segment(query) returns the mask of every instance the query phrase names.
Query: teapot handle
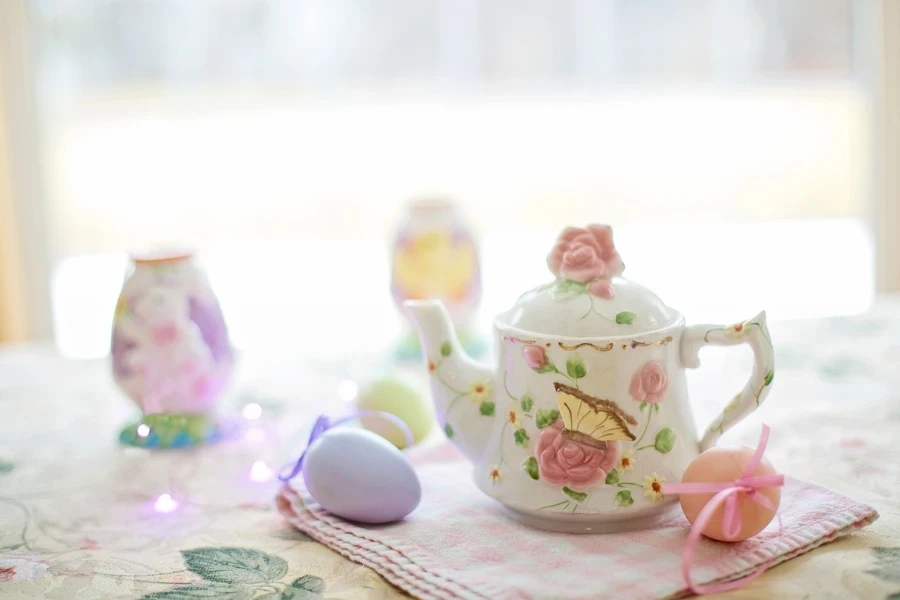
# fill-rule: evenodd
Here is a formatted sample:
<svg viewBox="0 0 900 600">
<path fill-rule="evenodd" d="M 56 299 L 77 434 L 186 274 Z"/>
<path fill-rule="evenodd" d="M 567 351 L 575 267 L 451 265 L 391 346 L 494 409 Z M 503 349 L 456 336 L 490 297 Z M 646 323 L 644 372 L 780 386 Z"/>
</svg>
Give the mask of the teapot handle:
<svg viewBox="0 0 900 600">
<path fill-rule="evenodd" d="M 704 451 L 713 445 L 724 432 L 755 410 L 766 398 L 774 378 L 774 351 L 766 322 L 766 314 L 765 310 L 753 318 L 743 322 L 728 326 L 722 325 L 697 325 L 687 328 L 682 337 L 680 349 L 682 363 L 686 367 L 695 368 L 700 365 L 699 350 L 706 345 L 730 346 L 743 343 L 749 345 L 754 355 L 754 366 L 748 382 L 707 429 L 700 440 L 700 452 Z"/>
</svg>

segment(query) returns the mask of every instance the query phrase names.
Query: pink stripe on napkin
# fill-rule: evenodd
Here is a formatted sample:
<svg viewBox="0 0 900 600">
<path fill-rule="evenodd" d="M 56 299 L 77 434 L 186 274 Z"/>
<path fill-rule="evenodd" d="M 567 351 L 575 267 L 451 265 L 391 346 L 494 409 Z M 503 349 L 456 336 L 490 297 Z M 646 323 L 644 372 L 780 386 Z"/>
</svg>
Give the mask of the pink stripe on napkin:
<svg viewBox="0 0 900 600">
<path fill-rule="evenodd" d="M 377 526 L 349 523 L 327 513 L 304 491 L 302 477 L 283 487 L 277 499 L 278 509 L 295 527 L 353 560 L 370 567 L 392 583 L 420 599 L 513 599 L 536 598 L 573 599 L 607 597 L 647 599 L 680 597 L 688 593 L 681 571 L 681 554 L 690 526 L 679 510 L 654 530 L 602 535 L 571 535 L 532 530 L 509 519 L 500 505 L 480 492 L 471 480 L 471 465 L 456 458 L 445 446 L 414 458 L 423 487 L 422 504 L 401 523 Z M 693 573 L 695 583 L 725 582 L 748 574 L 764 563 L 778 564 L 873 522 L 879 516 L 872 507 L 811 483 L 789 478 L 783 490 L 780 511 L 783 529 L 772 526 L 750 540 L 730 544 L 703 539 L 696 552 Z"/>
</svg>

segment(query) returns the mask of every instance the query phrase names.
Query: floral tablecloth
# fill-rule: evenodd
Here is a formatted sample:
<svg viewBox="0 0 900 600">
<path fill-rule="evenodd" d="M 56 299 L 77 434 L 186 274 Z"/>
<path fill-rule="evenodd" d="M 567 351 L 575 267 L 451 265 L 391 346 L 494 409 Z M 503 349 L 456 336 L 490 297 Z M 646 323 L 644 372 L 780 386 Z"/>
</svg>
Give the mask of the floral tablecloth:
<svg viewBox="0 0 900 600">
<path fill-rule="evenodd" d="M 44 345 L 0 348 L 0 598 L 146 598 L 169 599 L 216 598 L 390 598 L 404 595 L 367 568 L 353 563 L 291 528 L 274 509 L 273 499 L 279 484 L 270 475 L 302 441 L 308 418 L 320 410 L 346 411 L 347 378 L 360 374 L 348 365 L 256 361 L 253 375 L 243 372 L 225 406 L 245 424 L 239 439 L 196 450 L 152 453 L 118 445 L 117 432 L 134 411 L 114 386 L 107 361 L 65 361 Z M 872 526 L 777 567 L 729 597 L 900 598 L 900 372 L 900 302 L 885 300 L 863 316 L 772 324 L 777 373 L 770 397 L 760 410 L 726 436 L 722 443 L 755 444 L 761 421 L 773 427 L 768 457 L 783 472 L 825 485 L 874 505 L 882 517 Z M 702 367 L 689 375 L 699 425 L 703 427 L 742 384 L 751 359 L 742 349 L 710 349 L 701 354 Z M 241 407 L 248 402 L 261 405 L 260 419 L 241 418 Z M 153 509 L 161 494 L 170 494 L 169 513 Z"/>
</svg>

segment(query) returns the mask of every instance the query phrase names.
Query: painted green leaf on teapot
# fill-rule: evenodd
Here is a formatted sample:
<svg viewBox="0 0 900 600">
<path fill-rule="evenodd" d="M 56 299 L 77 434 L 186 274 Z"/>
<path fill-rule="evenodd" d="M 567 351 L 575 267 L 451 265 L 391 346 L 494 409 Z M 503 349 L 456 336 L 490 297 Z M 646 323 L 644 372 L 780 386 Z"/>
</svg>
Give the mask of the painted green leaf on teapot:
<svg viewBox="0 0 900 600">
<path fill-rule="evenodd" d="M 522 447 L 526 447 L 529 440 L 530 439 L 525 429 L 522 428 L 515 431 L 514 434 L 515 443 Z"/>
<path fill-rule="evenodd" d="M 654 446 L 656 450 L 663 454 L 667 454 L 673 449 L 677 436 L 671 428 L 667 427 L 658 432 L 655 439 Z"/>
<path fill-rule="evenodd" d="M 633 322 L 636 317 L 635 313 L 627 311 L 623 311 L 616 314 L 615 320 L 617 324 L 633 324 Z"/>
<path fill-rule="evenodd" d="M 572 489 L 566 486 L 561 489 L 565 494 L 574 500 L 578 502 L 582 502 L 586 500 L 588 496 L 588 494 L 584 492 L 580 492 Z"/>
<path fill-rule="evenodd" d="M 569 376 L 575 379 L 579 379 L 585 377 L 587 370 L 582 356 L 578 353 L 573 353 L 566 359 L 566 370 Z"/>
<path fill-rule="evenodd" d="M 535 423 L 538 428 L 541 429 L 553 424 L 559 416 L 559 411 L 555 409 L 539 409 L 536 414 L 535 419 Z"/>
<path fill-rule="evenodd" d="M 614 500 L 617 506 L 624 508 L 632 505 L 634 502 L 631 491 L 629 490 L 621 490 L 614 496 Z"/>
<path fill-rule="evenodd" d="M 557 282 L 555 287 L 552 291 L 552 297 L 556 298 L 569 295 L 578 295 L 586 293 L 587 287 L 585 284 L 577 282 L 573 280 L 563 279 Z"/>
<path fill-rule="evenodd" d="M 486 416 L 493 416 L 495 411 L 495 403 L 491 402 L 482 402 L 479 406 L 479 410 L 481 415 Z"/>
<path fill-rule="evenodd" d="M 609 485 L 619 484 L 619 475 L 617 469 L 612 469 L 607 475 L 605 479 L 605 483 Z"/>
<path fill-rule="evenodd" d="M 524 394 L 520 399 L 520 406 L 522 410 L 526 413 L 530 412 L 533 406 L 533 398 L 528 394 Z"/>
<path fill-rule="evenodd" d="M 533 480 L 539 480 L 539 472 L 537 460 L 532 455 L 523 462 L 521 466 L 522 470 L 526 472 Z"/>
</svg>

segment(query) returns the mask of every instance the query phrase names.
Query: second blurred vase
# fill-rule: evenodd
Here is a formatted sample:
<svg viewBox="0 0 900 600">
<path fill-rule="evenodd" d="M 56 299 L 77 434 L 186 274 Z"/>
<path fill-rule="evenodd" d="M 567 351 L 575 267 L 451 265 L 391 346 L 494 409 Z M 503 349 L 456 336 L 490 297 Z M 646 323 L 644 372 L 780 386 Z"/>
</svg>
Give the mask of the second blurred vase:
<svg viewBox="0 0 900 600">
<path fill-rule="evenodd" d="M 427 198 L 413 201 L 409 204 L 394 240 L 392 256 L 392 294 L 399 307 L 405 300 L 437 298 L 445 303 L 457 327 L 461 340 L 471 354 L 479 354 L 484 346 L 473 330 L 472 322 L 481 297 L 480 265 L 477 246 L 473 232 L 453 202 L 443 198 Z M 411 358 L 420 356 L 419 341 L 411 328 L 398 346 L 397 353 L 400 358 Z"/>
</svg>

